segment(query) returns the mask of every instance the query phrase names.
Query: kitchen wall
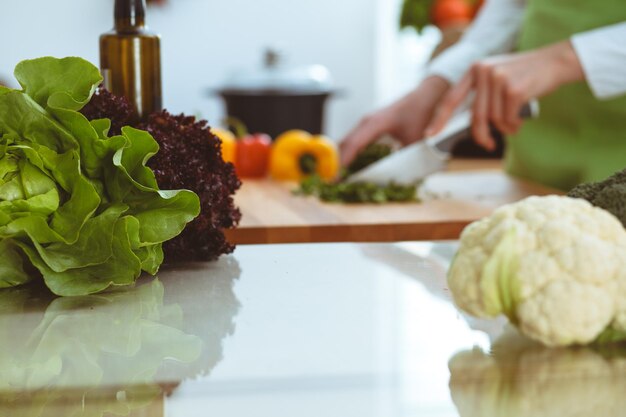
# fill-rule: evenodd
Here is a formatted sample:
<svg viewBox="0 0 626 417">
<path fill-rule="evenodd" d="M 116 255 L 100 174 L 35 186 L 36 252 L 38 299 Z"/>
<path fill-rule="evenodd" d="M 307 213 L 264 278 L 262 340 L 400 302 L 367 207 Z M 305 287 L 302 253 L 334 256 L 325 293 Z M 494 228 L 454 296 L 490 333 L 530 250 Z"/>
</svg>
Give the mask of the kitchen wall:
<svg viewBox="0 0 626 417">
<path fill-rule="evenodd" d="M 223 117 L 220 100 L 207 96 L 207 89 L 218 85 L 232 69 L 260 65 L 262 49 L 269 45 L 281 45 L 288 54 L 290 63 L 295 65 L 324 64 L 330 69 L 338 86 L 346 91 L 346 96 L 332 101 L 329 107 L 327 130 L 332 137 L 339 138 L 364 114 L 397 95 L 414 82 L 419 68 L 432 41 L 417 43 L 414 34 L 397 35 L 395 21 L 399 0 L 169 0 L 165 7 L 151 8 L 148 17 L 149 25 L 163 35 L 163 61 L 165 106 L 172 111 L 199 114 L 215 123 Z M 22 59 L 45 55 L 62 56 L 75 55 L 84 57 L 98 64 L 98 35 L 112 27 L 113 0 L 22 0 L 18 1 L 0 0 L 0 14 L 3 22 L 0 26 L 0 79 L 9 80 L 13 67 Z"/>
</svg>

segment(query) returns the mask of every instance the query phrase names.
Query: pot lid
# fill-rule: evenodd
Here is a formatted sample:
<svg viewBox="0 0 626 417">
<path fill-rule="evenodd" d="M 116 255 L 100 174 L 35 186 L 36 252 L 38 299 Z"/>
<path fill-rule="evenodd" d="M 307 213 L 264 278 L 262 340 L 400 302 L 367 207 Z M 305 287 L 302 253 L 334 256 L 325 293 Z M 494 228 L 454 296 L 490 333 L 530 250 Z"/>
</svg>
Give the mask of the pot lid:
<svg viewBox="0 0 626 417">
<path fill-rule="evenodd" d="M 226 80 L 222 87 L 222 92 L 230 92 L 250 94 L 260 93 L 293 94 L 305 94 L 328 93 L 333 89 L 333 81 L 329 71 L 325 66 L 319 65 L 296 67 L 291 67 L 285 64 L 285 54 L 278 49 L 268 48 L 264 54 L 263 65 L 258 69 L 246 69 L 233 72 Z"/>
</svg>

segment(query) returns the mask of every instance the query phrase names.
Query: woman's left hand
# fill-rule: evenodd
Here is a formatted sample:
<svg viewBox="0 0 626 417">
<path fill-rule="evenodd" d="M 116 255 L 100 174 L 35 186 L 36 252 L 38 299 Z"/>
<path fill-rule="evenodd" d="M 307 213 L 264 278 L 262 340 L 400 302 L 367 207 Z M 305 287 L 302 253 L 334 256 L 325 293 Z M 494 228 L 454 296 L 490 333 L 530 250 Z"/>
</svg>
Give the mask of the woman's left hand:
<svg viewBox="0 0 626 417">
<path fill-rule="evenodd" d="M 532 99 L 541 97 L 555 90 L 562 85 L 584 79 L 584 72 L 574 49 L 569 40 L 532 51 L 494 57 L 475 63 L 458 84 L 449 91 L 442 101 L 432 122 L 425 132 L 427 136 L 435 134 L 443 128 L 458 106 L 464 101 L 471 91 L 476 91 L 472 107 L 472 132 L 477 143 L 488 150 L 495 150 L 495 141 L 490 132 L 490 123 L 505 134 L 513 134 L 518 131 L 523 122 L 519 114 L 523 105 Z"/>
</svg>

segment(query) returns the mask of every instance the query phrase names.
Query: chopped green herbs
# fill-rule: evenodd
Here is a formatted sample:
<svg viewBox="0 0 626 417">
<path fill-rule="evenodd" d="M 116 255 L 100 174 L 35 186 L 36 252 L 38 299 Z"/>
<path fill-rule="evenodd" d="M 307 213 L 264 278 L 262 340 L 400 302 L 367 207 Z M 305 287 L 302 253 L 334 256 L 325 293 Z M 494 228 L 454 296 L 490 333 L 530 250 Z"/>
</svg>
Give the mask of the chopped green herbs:
<svg viewBox="0 0 626 417">
<path fill-rule="evenodd" d="M 392 150 L 390 146 L 382 144 L 372 144 L 359 154 L 338 182 L 327 182 L 316 175 L 308 177 L 302 181 L 299 188 L 294 193 L 298 195 L 314 196 L 325 202 L 342 203 L 371 203 L 378 204 L 394 202 L 418 202 L 417 192 L 419 184 L 411 185 L 402 185 L 393 183 L 383 186 L 367 182 L 348 183 L 346 179 L 351 175 L 391 154 Z"/>
</svg>

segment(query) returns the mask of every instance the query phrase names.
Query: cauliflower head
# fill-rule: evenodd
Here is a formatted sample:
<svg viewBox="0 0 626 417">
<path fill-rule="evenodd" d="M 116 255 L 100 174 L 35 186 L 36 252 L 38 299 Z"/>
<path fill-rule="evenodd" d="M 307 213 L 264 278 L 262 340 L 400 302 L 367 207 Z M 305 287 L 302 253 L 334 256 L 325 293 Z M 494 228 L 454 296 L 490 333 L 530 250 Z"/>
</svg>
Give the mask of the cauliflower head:
<svg viewBox="0 0 626 417">
<path fill-rule="evenodd" d="M 530 198 L 498 209 L 491 216 L 469 225 L 462 233 L 459 250 L 451 266 L 448 277 L 449 288 L 458 307 L 470 314 L 479 317 L 493 317 L 503 314 L 526 335 L 549 346 L 561 346 L 590 343 L 601 337 L 612 340 L 626 337 L 626 231 L 613 215 L 583 200 L 558 196 Z"/>
</svg>

